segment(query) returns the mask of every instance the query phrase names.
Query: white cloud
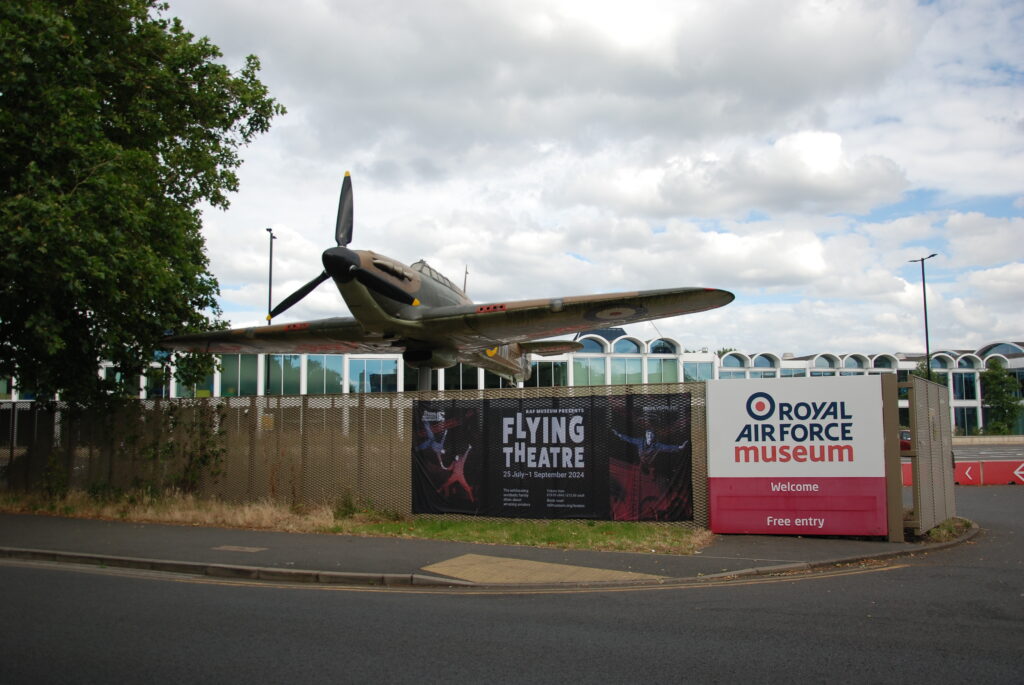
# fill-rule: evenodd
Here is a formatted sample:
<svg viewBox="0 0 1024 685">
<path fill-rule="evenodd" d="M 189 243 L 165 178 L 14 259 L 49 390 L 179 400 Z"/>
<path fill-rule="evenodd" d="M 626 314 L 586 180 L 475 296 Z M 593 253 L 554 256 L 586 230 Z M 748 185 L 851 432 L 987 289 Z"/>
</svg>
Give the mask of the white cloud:
<svg viewBox="0 0 1024 685">
<path fill-rule="evenodd" d="M 953 265 L 961 267 L 988 266 L 1024 261 L 1024 218 L 1019 217 L 1006 219 L 989 217 L 977 212 L 963 214 L 956 214 L 950 217 L 945 225 L 946 238 L 949 244 L 950 258 Z"/>
</svg>

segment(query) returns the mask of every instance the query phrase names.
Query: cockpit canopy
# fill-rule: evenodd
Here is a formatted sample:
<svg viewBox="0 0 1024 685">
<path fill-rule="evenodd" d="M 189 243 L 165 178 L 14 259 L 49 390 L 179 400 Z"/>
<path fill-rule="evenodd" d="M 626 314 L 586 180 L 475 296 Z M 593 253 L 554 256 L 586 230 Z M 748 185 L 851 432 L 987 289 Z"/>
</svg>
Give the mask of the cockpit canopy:
<svg viewBox="0 0 1024 685">
<path fill-rule="evenodd" d="M 464 296 L 463 291 L 452 283 L 449 279 L 439 272 L 431 267 L 425 260 L 420 260 L 410 265 L 411 269 L 427 276 L 445 285 L 452 290 Z"/>
</svg>

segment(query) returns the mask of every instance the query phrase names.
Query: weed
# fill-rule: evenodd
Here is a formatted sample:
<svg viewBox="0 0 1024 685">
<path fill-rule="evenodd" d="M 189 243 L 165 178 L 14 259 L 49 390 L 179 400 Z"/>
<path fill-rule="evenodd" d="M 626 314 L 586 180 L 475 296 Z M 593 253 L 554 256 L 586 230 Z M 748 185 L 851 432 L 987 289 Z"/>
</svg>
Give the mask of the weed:
<svg viewBox="0 0 1024 685">
<path fill-rule="evenodd" d="M 927 532 L 924 537 L 929 541 L 934 542 L 947 542 L 955 539 L 959 537 L 971 527 L 971 522 L 965 519 L 956 517 L 945 520 L 941 523 Z"/>
</svg>

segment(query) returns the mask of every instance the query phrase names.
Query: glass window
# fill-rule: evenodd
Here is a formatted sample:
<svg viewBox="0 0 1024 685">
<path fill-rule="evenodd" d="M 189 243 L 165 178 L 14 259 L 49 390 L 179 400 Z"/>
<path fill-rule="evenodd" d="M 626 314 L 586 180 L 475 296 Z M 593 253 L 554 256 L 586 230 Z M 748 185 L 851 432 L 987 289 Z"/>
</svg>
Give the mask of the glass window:
<svg viewBox="0 0 1024 685">
<path fill-rule="evenodd" d="M 892 362 L 891 358 L 887 357 L 879 357 L 874 360 L 873 368 L 880 368 L 889 369 L 893 368 Z"/>
<path fill-rule="evenodd" d="M 816 359 L 814 365 L 817 368 L 835 368 L 836 365 L 834 360 L 828 357 L 822 356 Z"/>
<path fill-rule="evenodd" d="M 978 432 L 978 412 L 976 407 L 954 407 L 954 421 L 957 434 L 964 435 L 976 435 Z"/>
<path fill-rule="evenodd" d="M 652 342 L 650 345 L 650 353 L 655 354 L 677 354 L 677 346 L 668 340 L 660 339 Z"/>
<path fill-rule="evenodd" d="M 170 397 L 170 388 L 169 379 L 163 368 L 156 368 L 152 367 L 146 370 L 145 379 L 146 398 L 150 399 L 165 398 Z"/>
<path fill-rule="evenodd" d="M 678 362 L 674 359 L 668 359 L 648 358 L 648 370 L 647 383 L 674 383 L 678 382 Z"/>
<path fill-rule="evenodd" d="M 961 358 L 958 362 L 957 366 L 960 368 L 977 368 L 977 364 L 973 359 L 969 358 Z"/>
<path fill-rule="evenodd" d="M 697 382 L 709 380 L 713 378 L 713 362 L 683 362 L 684 382 Z"/>
<path fill-rule="evenodd" d="M 300 395 L 301 369 L 301 355 L 290 355 L 279 354 L 265 356 L 265 395 Z"/>
<path fill-rule="evenodd" d="M 844 363 L 844 367 L 848 369 L 861 369 L 866 367 L 862 359 L 854 356 L 849 356 L 851 357 L 847 357 Z"/>
<path fill-rule="evenodd" d="M 1013 355 L 1024 353 L 1024 350 L 1016 345 L 1008 343 L 1000 343 L 980 350 L 978 354 L 983 357 L 994 354 Z"/>
<path fill-rule="evenodd" d="M 931 360 L 931 369 L 944 369 L 949 367 L 949 363 L 945 358 L 941 357 L 933 357 Z"/>
<path fill-rule="evenodd" d="M 613 352 L 621 354 L 637 354 L 641 353 L 641 346 L 636 341 L 628 339 L 621 339 L 615 342 Z"/>
<path fill-rule="evenodd" d="M 642 360 L 637 358 L 613 358 L 611 361 L 612 373 L 612 384 L 616 385 L 629 384 L 639 384 L 643 382 L 642 371 Z"/>
<path fill-rule="evenodd" d="M 214 375 L 211 373 L 205 377 L 203 381 L 193 386 L 177 385 L 176 392 L 176 397 L 187 398 L 207 398 L 213 396 L 214 382 Z"/>
<path fill-rule="evenodd" d="M 516 383 L 510 380 L 501 377 L 491 371 L 485 370 L 484 373 L 484 387 L 488 389 L 505 388 L 511 388 L 518 387 Z"/>
<path fill-rule="evenodd" d="M 221 371 L 221 396 L 226 397 L 231 397 L 239 395 L 239 355 L 220 355 L 219 359 Z"/>
<path fill-rule="evenodd" d="M 242 396 L 253 396 L 257 394 L 258 381 L 257 377 L 258 371 L 258 355 L 252 354 L 243 354 L 239 355 L 224 355 L 220 356 L 221 368 L 221 395 L 225 397 Z"/>
<path fill-rule="evenodd" d="M 397 359 L 349 359 L 349 391 L 353 393 L 388 392 L 397 392 Z"/>
<path fill-rule="evenodd" d="M 583 344 L 583 348 L 578 352 L 589 353 L 604 353 L 606 350 L 605 346 L 599 341 L 593 338 L 584 338 L 578 341 Z"/>
<path fill-rule="evenodd" d="M 240 396 L 254 396 L 258 394 L 258 376 L 259 358 L 257 354 L 241 354 L 239 361 L 239 392 Z"/>
<path fill-rule="evenodd" d="M 956 400 L 977 400 L 976 380 L 977 376 L 973 373 L 953 373 L 953 398 Z"/>
<path fill-rule="evenodd" d="M 719 379 L 743 379 L 747 377 L 744 371 L 719 371 Z"/>
<path fill-rule="evenodd" d="M 307 375 L 306 392 L 310 395 L 318 395 L 325 394 L 324 361 L 326 355 L 307 355 Z"/>
<path fill-rule="evenodd" d="M 444 386 L 446 390 L 475 389 L 478 387 L 478 379 L 477 367 L 460 363 L 444 370 Z"/>
<path fill-rule="evenodd" d="M 756 368 L 771 368 L 775 367 L 774 361 L 769 357 L 762 355 L 760 355 L 754 359 L 753 366 Z"/>
<path fill-rule="evenodd" d="M 567 379 L 567 362 L 561 361 L 536 361 L 532 363 L 532 372 L 530 380 L 523 385 L 535 387 L 542 387 L 565 386 L 568 384 Z"/>
<path fill-rule="evenodd" d="M 722 367 L 733 368 L 743 368 L 745 364 L 741 356 L 730 354 L 723 358 L 722 363 Z"/>
<path fill-rule="evenodd" d="M 750 371 L 749 377 L 753 379 L 774 378 L 776 377 L 776 371 Z"/>
<path fill-rule="evenodd" d="M 818 377 L 835 376 L 835 371 L 812 371 L 811 374 L 812 377 Z"/>
<path fill-rule="evenodd" d="M 308 355 L 307 360 L 307 394 L 339 394 L 343 392 L 344 357 L 340 355 Z"/>
<path fill-rule="evenodd" d="M 806 369 L 798 368 L 782 368 L 781 371 L 781 377 L 806 377 L 807 373 Z"/>
<path fill-rule="evenodd" d="M 605 374 L 605 361 L 603 357 L 576 357 L 573 362 L 574 385 L 579 386 L 585 386 L 606 385 Z"/>
</svg>

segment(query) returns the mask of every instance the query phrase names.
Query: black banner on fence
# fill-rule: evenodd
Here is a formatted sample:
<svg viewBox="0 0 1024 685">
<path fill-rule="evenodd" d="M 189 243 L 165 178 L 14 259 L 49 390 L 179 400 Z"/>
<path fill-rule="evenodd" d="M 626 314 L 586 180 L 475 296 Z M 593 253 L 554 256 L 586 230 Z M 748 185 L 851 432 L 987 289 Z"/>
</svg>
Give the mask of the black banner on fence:
<svg viewBox="0 0 1024 685">
<path fill-rule="evenodd" d="M 459 513 L 509 517 L 692 521 L 690 422 L 690 394 L 469 400 L 421 401 L 414 402 L 413 475 L 413 512 L 418 513 Z"/>
</svg>

